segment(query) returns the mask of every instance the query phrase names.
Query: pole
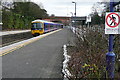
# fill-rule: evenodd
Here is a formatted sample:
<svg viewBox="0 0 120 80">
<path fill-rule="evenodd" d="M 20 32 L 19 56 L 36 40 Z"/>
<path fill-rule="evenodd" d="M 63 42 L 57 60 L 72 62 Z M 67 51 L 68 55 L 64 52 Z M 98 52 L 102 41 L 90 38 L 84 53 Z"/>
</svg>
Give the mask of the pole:
<svg viewBox="0 0 120 80">
<path fill-rule="evenodd" d="M 114 78 L 115 62 L 115 53 L 113 51 L 113 43 L 114 39 L 113 41 L 114 35 L 113 34 L 109 34 L 109 44 L 108 42 L 109 46 L 109 47 L 108 51 L 110 52 L 106 53 L 106 64 L 107 62 L 106 66 L 107 74 L 108 78 Z M 114 2 L 113 0 L 110 0 L 110 12 L 114 12 L 114 8 L 113 10 L 114 6 L 113 8 Z"/>
<path fill-rule="evenodd" d="M 88 29 L 89 27 L 89 21 L 88 23 Z"/>
<path fill-rule="evenodd" d="M 75 25 L 75 35 L 76 33 L 76 2 L 71 2 L 74 3 L 75 3 L 75 14 L 74 12 L 75 18 L 75 23 L 74 21 Z"/>
<path fill-rule="evenodd" d="M 76 30 L 76 1 L 75 4 L 75 35 L 77 33 Z"/>
</svg>

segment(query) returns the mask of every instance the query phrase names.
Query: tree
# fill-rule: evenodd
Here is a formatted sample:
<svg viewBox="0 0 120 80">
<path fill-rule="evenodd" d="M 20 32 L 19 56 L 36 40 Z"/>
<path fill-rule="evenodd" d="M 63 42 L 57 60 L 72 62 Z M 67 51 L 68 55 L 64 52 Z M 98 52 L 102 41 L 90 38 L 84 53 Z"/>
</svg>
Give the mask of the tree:
<svg viewBox="0 0 120 80">
<path fill-rule="evenodd" d="M 21 2 L 17 3 L 19 2 L 14 2 L 14 7 L 13 12 L 21 14 L 25 16 L 30 16 L 36 18 L 43 18 L 48 16 L 47 11 L 45 9 L 41 9 L 38 5 L 32 2 Z"/>
<path fill-rule="evenodd" d="M 101 21 L 101 17 L 99 16 L 97 12 L 95 12 L 92 16 L 92 25 L 100 25 Z"/>
<path fill-rule="evenodd" d="M 4 4 L 5 5 L 1 5 L 4 7 L 2 11 L 3 15 L 2 14 L 3 19 L 4 20 L 2 20 L 4 24 L 3 25 L 3 29 L 23 29 L 30 28 L 31 26 L 31 21 L 35 19 L 39 19 L 46 18 L 48 15 L 46 10 L 44 9 L 43 9 L 35 3 L 31 2 L 13 2 L 11 5 L 13 6 L 9 8 Z M 22 0 L 24 1 L 26 0 Z"/>
</svg>

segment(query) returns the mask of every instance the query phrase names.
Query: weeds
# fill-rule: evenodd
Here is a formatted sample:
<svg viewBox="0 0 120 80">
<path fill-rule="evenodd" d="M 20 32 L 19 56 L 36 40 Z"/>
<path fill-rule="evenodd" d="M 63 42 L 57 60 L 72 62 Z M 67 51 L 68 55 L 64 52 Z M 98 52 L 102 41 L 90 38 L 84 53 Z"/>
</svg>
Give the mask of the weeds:
<svg viewBox="0 0 120 80">
<path fill-rule="evenodd" d="M 70 79 L 74 79 L 75 80 L 79 78 L 80 79 L 87 78 L 89 79 L 94 78 L 98 79 L 102 78 L 106 78 L 106 74 L 105 59 L 106 55 L 105 55 L 108 51 L 108 35 L 105 35 L 104 30 L 105 29 L 100 28 L 96 28 L 95 26 L 94 30 L 91 26 L 91 28 L 78 28 L 82 30 L 82 34 L 77 37 L 76 42 L 75 40 L 76 46 L 73 46 L 77 49 L 73 49 L 76 51 L 72 51 L 71 54 L 71 58 L 69 62 L 69 67 L 68 67 L 70 71 L 70 72 L 72 75 L 72 76 L 68 78 Z M 119 36 L 117 35 L 115 35 L 115 45 L 114 47 L 115 53 L 119 53 L 116 55 L 120 57 L 120 47 Z M 78 32 L 79 35 L 81 32 Z M 116 61 L 118 59 L 117 57 Z"/>
</svg>

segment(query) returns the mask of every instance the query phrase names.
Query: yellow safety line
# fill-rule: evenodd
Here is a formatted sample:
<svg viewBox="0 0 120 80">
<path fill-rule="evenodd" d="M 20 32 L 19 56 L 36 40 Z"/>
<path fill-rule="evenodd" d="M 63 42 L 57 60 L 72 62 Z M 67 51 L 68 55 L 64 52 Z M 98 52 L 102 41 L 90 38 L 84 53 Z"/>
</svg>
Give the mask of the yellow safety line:
<svg viewBox="0 0 120 80">
<path fill-rule="evenodd" d="M 31 40 L 22 44 L 16 46 L 7 50 L 3 52 L 2 51 L 2 55 L 1 53 L 0 56 L 3 56 L 9 53 L 21 48 L 24 46 L 25 46 L 36 41 L 49 35 L 59 31 L 63 29 L 59 29 L 59 30 L 54 31 L 46 34 L 39 38 L 37 38 L 33 40 Z"/>
<path fill-rule="evenodd" d="M 1 55 L 0 56 L 3 56 L 9 53 L 14 51 L 23 47 L 24 46 L 18 46 L 12 49 L 7 52 L 6 52 Z"/>
</svg>

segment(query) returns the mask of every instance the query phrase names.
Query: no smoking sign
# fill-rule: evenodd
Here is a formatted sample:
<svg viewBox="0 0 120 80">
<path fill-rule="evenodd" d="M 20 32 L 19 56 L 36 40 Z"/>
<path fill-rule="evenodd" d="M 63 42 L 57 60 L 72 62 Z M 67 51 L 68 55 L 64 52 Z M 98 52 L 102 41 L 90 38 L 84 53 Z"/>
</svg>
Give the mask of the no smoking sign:
<svg viewBox="0 0 120 80">
<path fill-rule="evenodd" d="M 120 34 L 120 14 L 117 12 L 110 12 L 112 13 L 108 12 L 110 13 L 106 13 L 105 22 L 105 34 Z"/>
</svg>

